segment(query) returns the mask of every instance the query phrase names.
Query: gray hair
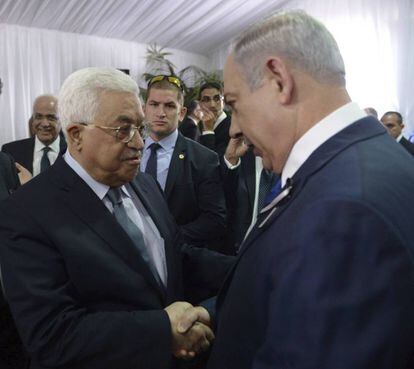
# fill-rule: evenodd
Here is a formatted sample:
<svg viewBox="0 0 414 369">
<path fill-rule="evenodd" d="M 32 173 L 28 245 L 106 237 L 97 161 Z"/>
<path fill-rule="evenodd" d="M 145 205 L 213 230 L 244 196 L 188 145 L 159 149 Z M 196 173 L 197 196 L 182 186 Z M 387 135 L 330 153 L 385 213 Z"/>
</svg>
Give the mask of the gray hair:
<svg viewBox="0 0 414 369">
<path fill-rule="evenodd" d="M 63 128 L 66 130 L 67 125 L 71 123 L 91 123 L 94 119 L 98 109 L 100 95 L 104 91 L 109 91 L 130 92 L 136 94 L 138 99 L 139 91 L 136 82 L 130 77 L 124 73 L 118 70 L 109 68 L 84 68 L 73 73 L 65 80 L 60 90 L 58 104 L 60 120 Z"/>
<path fill-rule="evenodd" d="M 293 10 L 284 12 L 279 12 L 252 26 L 238 37 L 233 47 L 234 61 L 241 66 L 248 82 L 252 89 L 259 87 L 262 81 L 264 69 L 260 62 L 267 56 L 276 54 L 290 62 L 293 67 L 303 71 L 311 76 L 316 80 L 323 83 L 338 83 L 345 86 L 345 70 L 344 63 L 337 44 L 334 38 L 324 25 L 301 10 Z"/>
</svg>

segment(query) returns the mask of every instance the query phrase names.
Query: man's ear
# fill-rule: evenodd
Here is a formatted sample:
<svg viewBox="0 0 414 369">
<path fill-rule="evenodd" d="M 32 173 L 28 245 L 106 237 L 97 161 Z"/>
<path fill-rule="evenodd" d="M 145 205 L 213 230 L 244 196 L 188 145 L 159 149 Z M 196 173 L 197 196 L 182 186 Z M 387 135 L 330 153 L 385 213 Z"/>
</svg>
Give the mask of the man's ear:
<svg viewBox="0 0 414 369">
<path fill-rule="evenodd" d="M 72 147 L 78 151 L 80 151 L 82 147 L 82 138 L 85 127 L 85 126 L 78 124 L 74 124 L 72 123 L 68 125 L 66 129 L 67 133 L 66 137 L 68 141 L 68 142 Z"/>
<path fill-rule="evenodd" d="M 179 114 L 179 122 L 182 122 L 187 112 L 187 108 L 183 106 L 184 107 L 181 107 Z"/>
<path fill-rule="evenodd" d="M 269 76 L 274 82 L 277 87 L 279 94 L 279 100 L 281 104 L 288 104 L 292 101 L 294 84 L 293 77 L 290 70 L 288 65 L 284 61 L 278 57 L 269 57 L 266 63 L 266 71 Z"/>
</svg>

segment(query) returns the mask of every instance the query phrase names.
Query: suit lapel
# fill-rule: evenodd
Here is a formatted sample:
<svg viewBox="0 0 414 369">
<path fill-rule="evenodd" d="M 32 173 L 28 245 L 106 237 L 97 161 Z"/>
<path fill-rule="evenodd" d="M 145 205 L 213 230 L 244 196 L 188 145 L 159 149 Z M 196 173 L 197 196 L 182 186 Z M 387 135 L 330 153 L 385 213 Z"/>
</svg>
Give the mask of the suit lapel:
<svg viewBox="0 0 414 369">
<path fill-rule="evenodd" d="M 170 232 L 167 224 L 162 220 L 166 219 L 166 215 L 160 212 L 163 211 L 155 206 L 156 201 L 151 199 L 157 191 L 162 195 L 161 189 L 155 188 L 156 186 L 154 181 L 154 188 L 150 188 L 148 184 L 143 182 L 143 177 L 147 174 L 139 174 L 130 184 L 146 209 L 152 220 L 155 224 L 161 236 L 164 240 L 164 247 L 167 269 L 167 293 L 172 285 L 172 282 L 175 278 L 174 273 L 175 269 L 174 254 L 174 245 L 170 243 L 172 242 Z M 164 207 L 168 207 L 166 203 Z"/>
<path fill-rule="evenodd" d="M 173 151 L 167 177 L 165 189 L 165 195 L 167 199 L 168 199 L 173 189 L 177 179 L 182 175 L 186 156 L 186 145 L 184 137 L 179 132 L 178 135 L 177 140 Z"/>
<path fill-rule="evenodd" d="M 258 219 L 251 232 L 242 244 L 236 261 L 227 276 L 219 293 L 218 306 L 223 299 L 240 259 L 252 246 L 257 238 L 272 225 L 272 224 L 295 200 L 300 194 L 308 179 L 341 152 L 357 142 L 362 141 L 380 135 L 387 134 L 384 128 L 379 125 L 376 119 L 369 117 L 360 120 L 352 124 L 332 137 L 311 154 L 291 179 L 292 183 L 292 189 L 287 197 L 266 212 L 259 215 Z"/>
<path fill-rule="evenodd" d="M 245 179 L 247 190 L 249 198 L 249 203 L 251 207 L 252 210 L 254 206 L 255 191 L 256 183 L 256 172 L 255 157 L 252 151 L 250 149 L 246 154 L 245 159 L 245 163 L 244 167 L 245 171 L 244 179 Z M 246 175 L 250 173 L 252 173 L 255 175 Z"/>
<path fill-rule="evenodd" d="M 151 271 L 143 259 L 139 251 L 113 216 L 92 190 L 66 163 L 60 156 L 51 168 L 56 176 L 55 181 L 65 194 L 63 196 L 65 203 L 86 225 L 89 228 L 105 241 L 114 253 L 123 260 L 127 265 L 138 273 L 144 276 L 148 282 L 161 293 L 161 290 Z"/>
<path fill-rule="evenodd" d="M 24 149 L 25 153 L 24 152 L 24 157 L 28 160 L 20 164 L 22 165 L 27 169 L 33 174 L 33 166 L 34 154 L 35 142 L 35 138 L 33 137 L 29 139 L 28 139 L 27 143 Z"/>
</svg>

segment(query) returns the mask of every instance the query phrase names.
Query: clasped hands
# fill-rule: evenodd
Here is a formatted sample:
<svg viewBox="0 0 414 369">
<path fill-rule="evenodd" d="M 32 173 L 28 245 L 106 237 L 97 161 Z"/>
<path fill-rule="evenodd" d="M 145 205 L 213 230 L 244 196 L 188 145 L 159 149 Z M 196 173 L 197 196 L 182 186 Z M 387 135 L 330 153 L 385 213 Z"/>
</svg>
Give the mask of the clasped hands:
<svg viewBox="0 0 414 369">
<path fill-rule="evenodd" d="M 214 340 L 214 334 L 210 327 L 210 316 L 206 309 L 200 306 L 194 307 L 189 303 L 180 301 L 172 304 L 165 308 L 170 320 L 172 333 L 172 354 L 178 358 L 189 359 L 193 358 L 197 354 L 209 349 L 210 343 Z"/>
</svg>

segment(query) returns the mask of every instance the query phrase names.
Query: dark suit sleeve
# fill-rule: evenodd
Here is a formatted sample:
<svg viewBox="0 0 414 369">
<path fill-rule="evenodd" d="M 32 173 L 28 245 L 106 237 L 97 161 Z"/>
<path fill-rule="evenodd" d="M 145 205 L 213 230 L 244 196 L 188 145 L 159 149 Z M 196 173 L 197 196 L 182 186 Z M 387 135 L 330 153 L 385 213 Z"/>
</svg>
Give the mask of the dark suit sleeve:
<svg viewBox="0 0 414 369">
<path fill-rule="evenodd" d="M 269 298 L 266 302 L 269 320 L 263 342 L 256 354 L 252 367 L 260 369 L 289 367 L 300 368 L 375 369 L 406 368 L 408 358 L 403 356 L 401 352 L 412 352 L 412 341 L 403 338 L 413 333 L 411 319 L 414 300 L 405 292 L 412 289 L 414 278 L 412 273 L 411 258 L 398 236 L 398 232 L 373 209 L 369 205 L 343 200 L 333 200 L 320 202 L 303 210 L 294 226 L 291 236 L 292 250 L 299 250 L 286 256 L 282 271 L 270 267 L 274 262 L 269 258 L 268 282 Z M 276 278 L 283 273 L 283 280 Z M 280 343 L 275 347 L 274 341 Z M 284 332 L 283 338 L 279 332 Z"/>
<path fill-rule="evenodd" d="M 11 192 L 15 190 L 20 186 L 20 182 L 18 176 L 17 171 L 14 160 L 10 155 L 6 154 L 1 154 L 0 159 L 0 179 L 2 182 L 4 189 L 7 189 L 8 192 Z M 9 193 L 5 194 L 0 193 L 0 199 L 4 198 Z"/>
<path fill-rule="evenodd" d="M 195 186 L 195 190 L 197 198 L 197 205 L 200 211 L 199 216 L 194 220 L 180 227 L 182 235 L 181 242 L 185 243 L 189 243 L 197 241 L 205 241 L 218 238 L 224 234 L 226 227 L 226 210 L 224 193 L 219 170 L 219 164 L 217 156 L 210 153 L 203 164 L 203 167 L 198 170 L 198 180 Z"/>
<path fill-rule="evenodd" d="M 5 292 L 23 342 L 32 357 L 44 367 L 109 369 L 118 368 L 163 368 L 169 366 L 171 347 L 171 333 L 169 319 L 164 310 L 131 311 L 123 310 L 112 311 L 93 307 L 92 303 L 100 303 L 105 306 L 105 295 L 101 301 L 89 301 L 80 299 L 71 280 L 76 279 L 77 275 L 69 275 L 65 265 L 67 255 L 62 255 L 54 244 L 54 240 L 46 237 L 41 227 L 26 211 L 8 199 L 0 207 L 0 216 L 2 223 L 0 229 L 0 258 L 5 286 Z M 68 224 L 60 229 L 61 234 L 73 232 Z M 88 284 L 88 279 L 81 283 Z M 97 278 L 95 274 L 91 279 Z"/>
<path fill-rule="evenodd" d="M 195 140 L 197 135 L 197 131 L 198 129 L 197 125 L 193 124 L 190 123 L 192 122 L 188 122 L 189 117 L 179 125 L 178 129 L 182 135 L 190 139 Z"/>
</svg>

